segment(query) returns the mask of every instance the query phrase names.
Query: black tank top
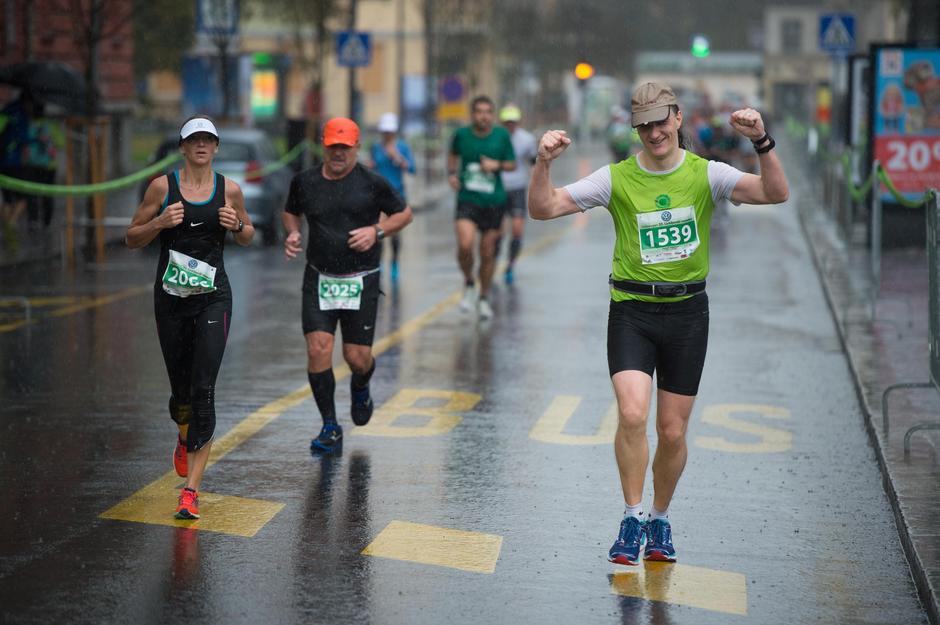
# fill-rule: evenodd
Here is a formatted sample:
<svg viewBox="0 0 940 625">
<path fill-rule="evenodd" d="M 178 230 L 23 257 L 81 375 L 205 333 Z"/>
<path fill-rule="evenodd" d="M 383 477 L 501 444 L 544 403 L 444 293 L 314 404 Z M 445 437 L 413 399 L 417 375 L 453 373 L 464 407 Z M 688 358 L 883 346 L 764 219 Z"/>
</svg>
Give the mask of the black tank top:
<svg viewBox="0 0 940 625">
<path fill-rule="evenodd" d="M 167 175 L 168 183 L 168 192 L 163 208 L 179 201 L 183 202 L 184 212 L 183 221 L 175 227 L 161 231 L 160 238 L 161 248 L 156 277 L 155 292 L 174 300 L 189 300 L 200 307 L 220 299 L 231 299 L 231 290 L 224 266 L 223 252 L 227 231 L 219 222 L 218 209 L 225 204 L 225 177 L 215 172 L 213 195 L 204 202 L 195 203 L 187 201 L 182 195 L 179 186 L 179 172 L 175 171 Z M 182 298 L 166 293 L 162 287 L 162 279 L 169 261 L 169 251 L 172 249 L 207 263 L 216 268 L 215 282 L 216 290 L 210 293 Z"/>
</svg>

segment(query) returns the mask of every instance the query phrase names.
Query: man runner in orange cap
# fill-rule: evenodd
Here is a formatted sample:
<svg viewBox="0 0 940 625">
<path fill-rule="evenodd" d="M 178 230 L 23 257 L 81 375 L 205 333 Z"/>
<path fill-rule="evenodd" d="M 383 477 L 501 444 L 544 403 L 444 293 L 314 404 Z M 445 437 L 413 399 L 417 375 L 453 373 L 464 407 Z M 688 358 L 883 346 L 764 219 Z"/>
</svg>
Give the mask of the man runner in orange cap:
<svg viewBox="0 0 940 625">
<path fill-rule="evenodd" d="M 412 219 L 412 211 L 384 178 L 357 162 L 360 145 L 358 125 L 348 118 L 333 118 L 325 124 L 323 136 L 324 163 L 297 174 L 292 181 L 283 217 L 286 232 L 285 253 L 288 260 L 295 258 L 302 250 L 302 217 L 306 218 L 309 231 L 303 287 L 302 322 L 307 348 L 308 379 L 323 422 L 321 432 L 311 443 L 312 453 L 332 453 L 342 443 L 342 429 L 337 420 L 334 400 L 335 382 L 332 361 L 336 323 L 342 324 L 343 356 L 351 370 L 351 417 L 355 425 L 367 424 L 374 410 L 368 383 L 376 367 L 372 352 L 379 293 L 379 269 L 382 239 L 404 228 Z M 387 217 L 379 227 L 380 216 L 383 212 Z"/>
</svg>

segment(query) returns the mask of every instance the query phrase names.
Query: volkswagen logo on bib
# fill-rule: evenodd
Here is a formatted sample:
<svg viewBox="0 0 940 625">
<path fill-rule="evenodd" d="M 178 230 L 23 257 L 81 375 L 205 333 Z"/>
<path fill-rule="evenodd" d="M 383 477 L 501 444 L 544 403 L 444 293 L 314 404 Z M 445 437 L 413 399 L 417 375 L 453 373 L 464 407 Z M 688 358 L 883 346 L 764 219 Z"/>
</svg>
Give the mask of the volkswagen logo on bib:
<svg viewBox="0 0 940 625">
<path fill-rule="evenodd" d="M 671 212 L 667 211 L 665 211 L 661 213 L 661 218 L 663 222 L 667 222 L 671 220 L 672 216 Z"/>
<path fill-rule="evenodd" d="M 190 259 L 187 263 L 190 269 L 194 269 L 198 266 L 197 260 L 193 259 Z"/>
</svg>

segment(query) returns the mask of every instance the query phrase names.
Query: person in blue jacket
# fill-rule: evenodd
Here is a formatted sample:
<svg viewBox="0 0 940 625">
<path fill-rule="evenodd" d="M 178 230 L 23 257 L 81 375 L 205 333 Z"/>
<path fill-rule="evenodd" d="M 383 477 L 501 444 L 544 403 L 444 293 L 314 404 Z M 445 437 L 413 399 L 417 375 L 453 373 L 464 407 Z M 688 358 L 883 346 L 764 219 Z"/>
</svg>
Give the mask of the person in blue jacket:
<svg viewBox="0 0 940 625">
<path fill-rule="evenodd" d="M 380 140 L 372 144 L 370 151 L 371 167 L 387 180 L 407 204 L 407 198 L 404 185 L 404 172 L 414 174 L 416 170 L 414 158 L 408 144 L 398 136 L 399 125 L 396 113 L 387 112 L 381 116 L 378 125 L 378 129 L 381 134 Z M 399 278 L 399 256 L 401 244 L 399 234 L 390 236 L 392 249 L 392 259 L 390 271 L 390 278 L 393 284 L 397 283 Z"/>
</svg>

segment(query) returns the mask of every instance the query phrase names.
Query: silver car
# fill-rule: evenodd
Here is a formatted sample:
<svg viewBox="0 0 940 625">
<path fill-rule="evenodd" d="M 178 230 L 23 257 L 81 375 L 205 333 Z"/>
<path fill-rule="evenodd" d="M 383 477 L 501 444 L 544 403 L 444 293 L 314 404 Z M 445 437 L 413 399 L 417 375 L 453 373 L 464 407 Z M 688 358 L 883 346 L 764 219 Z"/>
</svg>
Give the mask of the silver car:
<svg viewBox="0 0 940 625">
<path fill-rule="evenodd" d="M 280 159 L 267 133 L 259 129 L 243 128 L 219 128 L 220 139 L 219 150 L 213 161 L 213 168 L 238 184 L 243 191 L 246 209 L 264 244 L 273 245 L 278 242 L 282 228 L 281 216 L 294 172 L 289 166 L 280 168 L 263 176 L 254 175 L 259 171 Z M 163 141 L 155 153 L 152 162 L 158 161 L 178 150 L 179 136 L 174 134 Z M 147 181 L 140 190 L 141 198 L 149 182 Z M 179 166 L 176 162 L 167 172 Z"/>
</svg>

